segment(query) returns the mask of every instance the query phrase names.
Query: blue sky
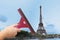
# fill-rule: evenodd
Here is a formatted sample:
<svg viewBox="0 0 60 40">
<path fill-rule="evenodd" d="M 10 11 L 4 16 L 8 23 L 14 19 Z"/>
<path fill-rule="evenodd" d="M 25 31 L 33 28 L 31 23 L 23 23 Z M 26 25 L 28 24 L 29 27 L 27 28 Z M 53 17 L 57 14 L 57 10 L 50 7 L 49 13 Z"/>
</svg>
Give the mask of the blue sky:
<svg viewBox="0 0 60 40">
<path fill-rule="evenodd" d="M 42 10 L 43 20 L 44 26 L 48 34 L 49 33 L 60 33 L 60 0 L 0 0 L 0 30 L 1 30 L 8 26 L 13 24 L 18 23 L 19 19 L 20 19 L 20 15 L 18 13 L 17 9 L 20 8 L 22 9 L 25 15 L 32 26 L 35 31 L 37 30 L 39 22 L 39 17 L 40 11 L 39 6 L 42 5 Z M 28 29 L 26 29 L 26 30 L 30 30 Z M 24 29 L 24 30 L 25 30 L 25 29 Z"/>
</svg>

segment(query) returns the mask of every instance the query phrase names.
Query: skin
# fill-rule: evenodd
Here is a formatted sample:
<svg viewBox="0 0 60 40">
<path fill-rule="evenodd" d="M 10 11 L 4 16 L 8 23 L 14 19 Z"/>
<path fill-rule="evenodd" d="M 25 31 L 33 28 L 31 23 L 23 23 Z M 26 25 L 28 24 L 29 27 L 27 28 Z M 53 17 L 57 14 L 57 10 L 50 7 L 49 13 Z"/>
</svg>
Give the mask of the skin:
<svg viewBox="0 0 60 40">
<path fill-rule="evenodd" d="M 11 38 L 16 36 L 18 31 L 19 33 L 20 31 L 16 26 L 19 24 L 13 24 L 13 25 L 6 27 L 4 30 L 0 31 L 0 40 L 3 40 L 5 38 Z"/>
</svg>

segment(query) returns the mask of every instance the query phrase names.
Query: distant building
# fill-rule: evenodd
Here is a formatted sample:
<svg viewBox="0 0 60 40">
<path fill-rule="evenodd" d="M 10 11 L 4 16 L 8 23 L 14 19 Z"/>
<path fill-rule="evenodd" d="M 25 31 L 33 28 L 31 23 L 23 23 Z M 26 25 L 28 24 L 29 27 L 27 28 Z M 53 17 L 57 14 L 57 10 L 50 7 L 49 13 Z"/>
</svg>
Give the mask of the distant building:
<svg viewBox="0 0 60 40">
<path fill-rule="evenodd" d="M 41 8 L 43 7 L 41 6 L 40 5 L 40 21 L 39 26 L 37 32 L 38 34 L 45 35 L 46 34 L 46 30 L 44 28 L 42 20 L 42 13 L 41 12 L 42 12 Z"/>
</svg>

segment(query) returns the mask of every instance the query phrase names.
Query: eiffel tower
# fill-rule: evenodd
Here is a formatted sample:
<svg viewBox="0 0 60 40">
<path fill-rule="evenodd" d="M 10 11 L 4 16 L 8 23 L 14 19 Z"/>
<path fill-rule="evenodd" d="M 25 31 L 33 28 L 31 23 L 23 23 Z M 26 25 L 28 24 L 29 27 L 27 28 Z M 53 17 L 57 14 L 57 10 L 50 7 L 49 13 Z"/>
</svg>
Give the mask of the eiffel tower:
<svg viewBox="0 0 60 40">
<path fill-rule="evenodd" d="M 39 26 L 37 32 L 38 34 L 45 35 L 46 34 L 46 30 L 44 28 L 42 20 L 42 9 L 41 11 L 42 7 L 41 5 L 40 7 L 40 21 Z"/>
</svg>

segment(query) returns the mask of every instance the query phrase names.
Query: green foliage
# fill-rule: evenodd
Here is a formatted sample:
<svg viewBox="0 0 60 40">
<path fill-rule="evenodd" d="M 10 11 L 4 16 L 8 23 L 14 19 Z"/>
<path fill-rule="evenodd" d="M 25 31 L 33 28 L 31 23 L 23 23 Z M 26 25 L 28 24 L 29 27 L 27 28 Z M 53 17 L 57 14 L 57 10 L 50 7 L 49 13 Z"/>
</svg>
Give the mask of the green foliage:
<svg viewBox="0 0 60 40">
<path fill-rule="evenodd" d="M 17 33 L 16 37 L 20 37 L 21 38 L 26 37 L 30 37 L 31 35 L 29 32 L 21 30 L 21 32 Z"/>
</svg>

